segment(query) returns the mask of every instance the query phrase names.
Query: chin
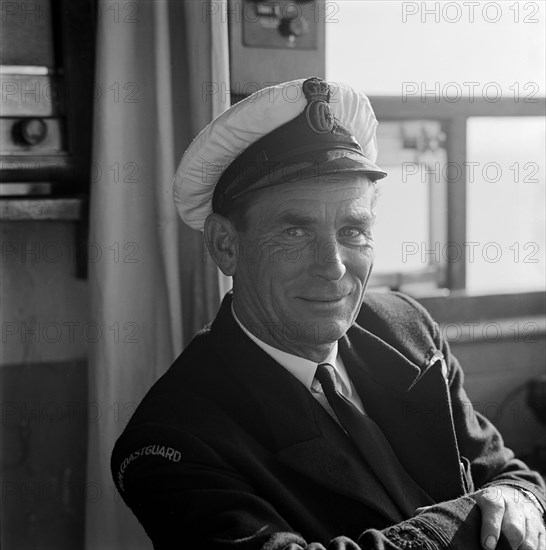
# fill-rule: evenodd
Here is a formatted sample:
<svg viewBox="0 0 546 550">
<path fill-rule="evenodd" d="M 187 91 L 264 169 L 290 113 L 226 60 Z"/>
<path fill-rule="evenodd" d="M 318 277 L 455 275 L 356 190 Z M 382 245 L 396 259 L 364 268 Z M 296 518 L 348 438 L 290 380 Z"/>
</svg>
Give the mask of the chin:
<svg viewBox="0 0 546 550">
<path fill-rule="evenodd" d="M 312 317 L 305 321 L 298 323 L 301 329 L 301 333 L 302 339 L 308 343 L 317 345 L 334 343 L 344 335 L 350 326 L 346 321 L 333 318 L 319 317 L 320 318 Z"/>
</svg>

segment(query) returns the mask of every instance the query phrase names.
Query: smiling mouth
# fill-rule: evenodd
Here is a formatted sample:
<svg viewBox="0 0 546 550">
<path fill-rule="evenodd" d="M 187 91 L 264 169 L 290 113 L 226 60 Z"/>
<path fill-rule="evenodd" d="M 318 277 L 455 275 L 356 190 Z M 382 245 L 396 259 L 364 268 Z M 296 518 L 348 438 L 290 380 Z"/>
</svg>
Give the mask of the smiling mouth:
<svg viewBox="0 0 546 550">
<path fill-rule="evenodd" d="M 317 303 L 337 303 L 339 302 L 346 297 L 346 295 L 342 295 L 344 296 L 327 298 L 322 297 L 318 298 L 307 298 L 301 297 L 300 299 L 306 302 Z"/>
</svg>

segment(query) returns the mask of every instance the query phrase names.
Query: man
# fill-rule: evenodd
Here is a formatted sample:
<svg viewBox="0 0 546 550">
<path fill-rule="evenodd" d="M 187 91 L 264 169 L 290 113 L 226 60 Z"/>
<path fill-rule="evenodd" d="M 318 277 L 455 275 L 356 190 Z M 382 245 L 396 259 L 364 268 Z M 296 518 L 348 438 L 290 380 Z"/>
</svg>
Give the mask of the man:
<svg viewBox="0 0 546 550">
<path fill-rule="evenodd" d="M 233 279 L 233 292 L 227 295 L 212 326 L 202 331 L 146 396 L 117 443 L 112 456 L 112 472 L 120 492 L 158 548 L 295 550 L 300 549 L 529 549 L 546 548 L 542 515 L 545 505 L 543 481 L 505 448 L 498 432 L 486 419 L 474 412 L 462 386 L 462 371 L 430 317 L 417 303 L 400 293 L 364 294 L 374 260 L 373 224 L 378 180 L 386 175 L 376 164 L 376 120 L 367 97 L 348 87 L 310 78 L 261 90 L 219 116 L 195 139 L 183 157 L 175 179 L 175 201 L 185 223 L 204 232 L 209 251 L 220 269 Z"/>
</svg>

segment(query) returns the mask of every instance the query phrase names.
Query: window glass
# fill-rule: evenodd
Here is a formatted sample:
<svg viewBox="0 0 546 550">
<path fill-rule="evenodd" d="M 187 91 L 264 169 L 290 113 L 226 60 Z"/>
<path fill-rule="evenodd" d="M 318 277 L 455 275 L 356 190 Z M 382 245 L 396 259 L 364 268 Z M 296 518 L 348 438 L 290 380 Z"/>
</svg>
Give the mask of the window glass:
<svg viewBox="0 0 546 550">
<path fill-rule="evenodd" d="M 391 272 L 402 273 L 420 270 L 426 267 L 429 258 L 422 258 L 421 250 L 428 245 L 430 237 L 429 214 L 429 179 L 423 169 L 420 137 L 424 134 L 424 124 L 432 124 L 439 128 L 439 123 L 419 121 L 397 122 L 392 121 L 380 123 L 377 134 L 379 154 L 377 162 L 389 175 L 379 182 L 380 196 L 376 209 L 375 241 L 376 245 L 376 256 L 374 272 L 378 274 Z"/>
<path fill-rule="evenodd" d="M 381 196 L 378 203 L 375 233 L 376 251 L 376 257 L 374 269 L 375 273 L 394 272 L 405 272 L 423 268 L 427 264 L 422 261 L 420 251 L 423 243 L 428 243 L 429 235 L 428 210 L 429 205 L 427 189 L 427 185 L 422 183 L 419 174 L 405 176 L 400 166 L 386 166 L 389 176 L 381 182 Z"/>
<path fill-rule="evenodd" d="M 546 151 L 545 132 L 545 119 L 541 117 L 471 117 L 467 124 L 467 288 L 471 291 L 486 291 L 530 290 L 544 288 L 546 281 L 545 250 L 546 231 L 545 160 Z"/>
<path fill-rule="evenodd" d="M 369 95 L 441 96 L 456 100 L 458 96 L 484 97 L 493 101 L 496 97 L 513 98 L 515 93 L 521 98 L 545 96 L 546 49 L 545 2 L 511 1 L 435 2 L 348 0 L 326 1 L 325 15 L 326 25 L 326 76 L 328 80 L 348 82 Z"/>
<path fill-rule="evenodd" d="M 379 154 L 377 162 L 389 175 L 379 182 L 380 196 L 376 209 L 377 218 L 375 228 L 376 258 L 374 270 L 375 275 L 389 273 L 406 274 L 422 271 L 432 266 L 437 268 L 442 262 L 441 246 L 445 237 L 446 218 L 445 207 L 445 185 L 443 170 L 447 156 L 443 145 L 445 135 L 439 121 L 430 120 L 382 121 L 377 130 Z M 442 211 L 439 220 L 432 213 Z"/>
</svg>

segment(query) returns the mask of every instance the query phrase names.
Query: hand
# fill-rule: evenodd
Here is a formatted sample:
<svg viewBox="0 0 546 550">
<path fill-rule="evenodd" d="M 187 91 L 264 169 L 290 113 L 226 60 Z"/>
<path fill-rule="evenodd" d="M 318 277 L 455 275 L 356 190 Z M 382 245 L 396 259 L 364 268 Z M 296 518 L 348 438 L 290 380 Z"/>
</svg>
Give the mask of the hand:
<svg viewBox="0 0 546 550">
<path fill-rule="evenodd" d="M 525 492 L 511 486 L 501 485 L 491 486 L 471 495 L 478 505 L 482 513 L 481 539 L 483 550 L 491 550 L 495 549 L 501 533 L 506 537 L 512 550 L 539 550 L 546 549 L 546 534 L 540 511 Z"/>
</svg>

